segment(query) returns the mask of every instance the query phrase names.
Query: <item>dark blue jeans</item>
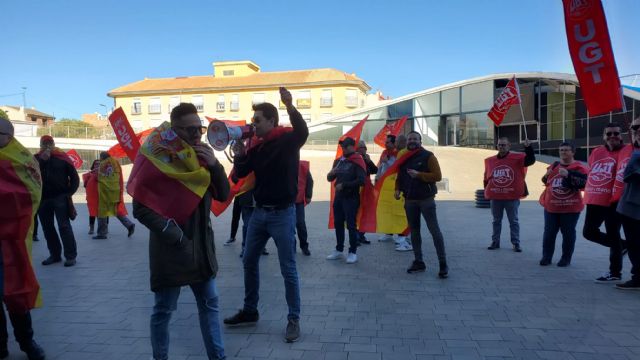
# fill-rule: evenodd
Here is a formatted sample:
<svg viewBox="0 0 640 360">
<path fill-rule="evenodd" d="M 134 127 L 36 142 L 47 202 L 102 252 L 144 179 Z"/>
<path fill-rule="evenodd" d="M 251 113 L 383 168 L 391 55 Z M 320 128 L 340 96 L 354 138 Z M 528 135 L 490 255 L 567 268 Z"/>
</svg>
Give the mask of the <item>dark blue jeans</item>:
<svg viewBox="0 0 640 360">
<path fill-rule="evenodd" d="M 355 197 L 351 198 L 335 197 L 333 204 L 334 224 L 337 243 L 336 250 L 340 252 L 344 252 L 345 232 L 344 227 L 346 222 L 348 233 L 349 231 L 349 252 L 355 254 L 357 249 L 360 237 L 356 225 L 356 218 L 359 205 L 359 198 Z"/>
<path fill-rule="evenodd" d="M 519 233 L 520 233 L 518 215 L 518 208 L 521 200 L 492 200 L 490 201 L 493 218 L 493 227 L 492 242 L 499 246 L 502 226 L 503 213 L 506 212 L 510 226 L 510 234 L 511 242 L 514 246 L 520 244 Z"/>
<path fill-rule="evenodd" d="M 300 299 L 299 282 L 295 257 L 296 253 L 295 226 L 295 209 L 292 203 L 288 208 L 278 210 L 274 209 L 254 208 L 248 225 L 244 256 L 243 255 L 245 291 L 244 310 L 250 312 L 256 312 L 258 307 L 260 282 L 259 275 L 259 261 L 263 250 L 269 238 L 273 238 L 277 247 L 281 273 L 284 279 L 285 295 L 289 310 L 288 319 L 300 319 Z"/>
<path fill-rule="evenodd" d="M 308 236 L 305 219 L 305 207 L 304 203 L 295 203 L 296 211 L 296 231 L 299 242 L 300 249 L 308 248 Z"/>
<path fill-rule="evenodd" d="M 542 258 L 544 260 L 552 261 L 552 260 L 555 249 L 556 237 L 559 230 L 562 234 L 563 238 L 561 259 L 570 263 L 575 246 L 576 238 L 576 225 L 580 215 L 580 213 L 551 213 L 545 210 L 544 211 L 543 251 Z"/>
<path fill-rule="evenodd" d="M 247 233 L 248 225 L 250 221 L 252 214 L 254 210 L 254 207 L 250 206 L 243 206 L 238 204 L 238 208 L 241 210 L 241 214 L 243 223 L 242 230 L 242 248 L 244 253 L 244 251 L 245 246 L 247 237 Z M 235 212 L 235 208 L 234 206 L 234 210 Z"/>
<path fill-rule="evenodd" d="M 623 241 L 620 235 L 621 225 L 621 216 L 616 210 L 617 206 L 617 202 L 607 207 L 603 206 L 587 204 L 586 207 L 585 221 L 583 231 L 583 237 L 588 240 L 610 248 L 610 273 L 613 275 L 621 276 L 623 261 L 622 251 L 623 249 Z M 606 232 L 600 231 L 600 227 L 604 221 Z"/>
<path fill-rule="evenodd" d="M 51 258 L 61 259 L 62 248 L 64 247 L 64 255 L 66 259 L 75 259 L 77 255 L 76 243 L 73 231 L 69 217 L 69 205 L 67 196 L 63 195 L 52 198 L 43 199 L 38 213 Z M 54 217 L 57 222 L 58 230 L 56 232 L 54 221 Z M 58 237 L 58 231 L 60 234 Z"/>
<path fill-rule="evenodd" d="M 640 283 L 640 220 L 634 219 L 621 214 L 619 214 L 621 218 L 623 228 L 627 242 L 629 259 L 632 265 L 631 273 L 632 275 L 632 280 L 637 283 Z"/>
</svg>

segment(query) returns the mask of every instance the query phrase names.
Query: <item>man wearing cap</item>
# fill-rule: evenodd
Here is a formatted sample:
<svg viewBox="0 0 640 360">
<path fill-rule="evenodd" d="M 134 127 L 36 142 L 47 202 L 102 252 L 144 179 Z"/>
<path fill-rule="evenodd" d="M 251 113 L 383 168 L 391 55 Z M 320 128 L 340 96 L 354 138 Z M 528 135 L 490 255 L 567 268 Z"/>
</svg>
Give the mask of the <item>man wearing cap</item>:
<svg viewBox="0 0 640 360">
<path fill-rule="evenodd" d="M 39 163 L 42 177 L 42 201 L 40 206 L 39 215 L 40 220 L 50 254 L 50 256 L 41 263 L 45 265 L 50 265 L 61 261 L 63 247 L 66 260 L 64 266 L 68 267 L 76 265 L 77 248 L 73 230 L 70 222 L 71 212 L 71 205 L 70 198 L 77 191 L 79 184 L 79 176 L 73 164 L 65 153 L 56 147 L 54 140 L 51 136 L 46 135 L 41 138 L 40 145 L 41 150 L 36 156 Z M 54 217 L 57 222 L 58 228 L 57 232 L 54 223 Z"/>
<path fill-rule="evenodd" d="M 337 244 L 335 250 L 326 259 L 333 260 L 341 259 L 343 256 L 345 236 L 344 231 L 344 224 L 346 220 L 349 235 L 349 252 L 345 263 L 352 264 L 358 261 L 356 252 L 360 237 L 357 231 L 356 222 L 356 218 L 360 201 L 360 187 L 364 185 L 366 173 L 366 165 L 361 155 L 355 151 L 355 139 L 347 137 L 339 143 L 343 151 L 343 156 L 334 161 L 332 169 L 327 175 L 327 180 L 330 182 L 335 181 L 334 185 L 335 193 L 333 204 L 334 224 Z"/>
</svg>

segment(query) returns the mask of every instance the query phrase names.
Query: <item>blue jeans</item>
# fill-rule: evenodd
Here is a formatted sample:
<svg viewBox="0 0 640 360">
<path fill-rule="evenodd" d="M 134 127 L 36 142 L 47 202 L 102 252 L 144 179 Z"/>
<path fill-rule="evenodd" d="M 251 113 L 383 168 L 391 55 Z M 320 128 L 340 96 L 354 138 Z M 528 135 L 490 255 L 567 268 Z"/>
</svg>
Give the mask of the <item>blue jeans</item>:
<svg viewBox="0 0 640 360">
<path fill-rule="evenodd" d="M 345 221 L 349 235 L 349 253 L 356 253 L 360 238 L 360 236 L 357 230 L 356 219 L 359 206 L 359 198 L 355 197 L 351 198 L 347 197 L 345 198 L 336 196 L 333 203 L 334 225 L 337 243 L 336 250 L 343 253 L 345 238 Z"/>
<path fill-rule="evenodd" d="M 284 279 L 286 301 L 289 308 L 288 319 L 299 319 L 300 313 L 300 300 L 299 281 L 297 272 L 295 256 L 296 252 L 295 227 L 295 208 L 292 203 L 288 208 L 277 210 L 255 207 L 248 226 L 244 257 L 243 255 L 245 291 L 244 310 L 250 312 L 256 312 L 258 307 L 260 282 L 259 275 L 259 259 L 268 239 L 273 238 L 277 247 L 281 273 Z"/>
<path fill-rule="evenodd" d="M 224 359 L 225 357 L 221 329 L 218 316 L 219 312 L 218 301 L 218 297 L 215 280 L 212 278 L 207 281 L 190 285 L 197 302 L 200 326 L 203 339 L 207 353 L 209 359 Z M 168 328 L 171 317 L 171 313 L 176 310 L 177 302 L 180 292 L 180 287 L 172 287 L 162 289 L 155 293 L 155 303 L 150 323 L 151 337 L 151 342 L 154 359 L 163 360 L 168 359 L 169 337 L 169 330 Z"/>
<path fill-rule="evenodd" d="M 580 213 L 551 213 L 545 210 L 544 211 L 544 217 L 543 252 L 542 256 L 543 260 L 551 261 L 555 250 L 555 244 L 558 231 L 561 231 L 563 236 L 562 249 L 562 254 L 561 259 L 570 263 L 575 246 L 576 238 L 576 225 L 580 215 Z"/>
<path fill-rule="evenodd" d="M 502 226 L 503 212 L 506 212 L 510 226 L 511 244 L 516 245 L 520 243 L 519 236 L 519 231 L 518 208 L 521 200 L 492 200 L 490 201 L 493 218 L 493 229 L 492 240 L 493 244 L 499 245 Z"/>
</svg>

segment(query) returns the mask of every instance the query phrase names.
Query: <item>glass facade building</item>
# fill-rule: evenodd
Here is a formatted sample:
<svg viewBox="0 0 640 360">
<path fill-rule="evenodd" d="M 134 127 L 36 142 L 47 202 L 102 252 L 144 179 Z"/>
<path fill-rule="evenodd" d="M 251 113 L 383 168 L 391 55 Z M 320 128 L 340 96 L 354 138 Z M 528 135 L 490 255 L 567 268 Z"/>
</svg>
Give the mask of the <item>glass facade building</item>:
<svg viewBox="0 0 640 360">
<path fill-rule="evenodd" d="M 557 148 L 562 141 L 572 141 L 579 150 L 577 158 L 586 159 L 588 149 L 602 144 L 602 133 L 606 123 L 613 122 L 625 124 L 640 115 L 640 88 L 624 87 L 625 111 L 594 117 L 589 117 L 576 76 L 568 74 L 535 72 L 515 74 L 520 89 L 522 106 L 515 105 L 510 108 L 500 126 L 496 126 L 487 116 L 493 102 L 514 74 L 499 74 L 457 82 L 401 97 L 375 106 L 330 119 L 325 123 L 310 127 L 310 140 L 334 141 L 365 116 L 369 116 L 361 138 L 370 143 L 385 123 L 395 121 L 403 116 L 408 116 L 411 121 L 406 122 L 404 133 L 414 130 L 423 134 L 423 144 L 429 146 L 459 146 L 493 148 L 498 137 L 507 137 L 512 142 L 514 150 L 518 150 L 519 145 L 526 137 L 539 143 L 540 152 L 557 156 Z"/>
</svg>

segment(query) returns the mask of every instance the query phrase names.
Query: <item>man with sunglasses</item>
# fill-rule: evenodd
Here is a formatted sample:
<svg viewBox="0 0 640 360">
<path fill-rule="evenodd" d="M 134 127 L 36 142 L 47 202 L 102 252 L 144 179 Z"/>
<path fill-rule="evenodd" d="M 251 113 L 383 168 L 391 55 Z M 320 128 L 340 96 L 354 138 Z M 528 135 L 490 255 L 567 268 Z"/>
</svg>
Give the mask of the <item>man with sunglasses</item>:
<svg viewBox="0 0 640 360">
<path fill-rule="evenodd" d="M 621 280 L 622 261 L 624 245 L 620 235 L 621 223 L 621 217 L 616 211 L 618 203 L 613 200 L 613 192 L 620 154 L 624 147 L 621 135 L 621 126 L 616 123 L 608 123 L 604 129 L 603 134 L 604 145 L 595 148 L 589 156 L 588 163 L 590 170 L 584 192 L 584 202 L 586 206 L 586 212 L 583 230 L 583 237 L 588 240 L 610 248 L 610 263 L 609 272 L 594 280 L 599 283 L 609 283 Z M 600 227 L 604 221 L 606 232 L 600 231 Z"/>
<path fill-rule="evenodd" d="M 510 237 L 514 252 L 522 252 L 520 245 L 518 211 L 520 199 L 529 195 L 525 181 L 527 168 L 536 162 L 534 151 L 527 138 L 524 142 L 524 154 L 510 152 L 511 143 L 506 137 L 498 138 L 497 146 L 498 154 L 485 159 L 485 171 L 484 176 L 485 198 L 490 200 L 493 222 L 492 241 L 488 249 L 493 250 L 500 248 L 500 237 L 502 226 L 503 213 L 506 212 L 510 226 Z"/>
<path fill-rule="evenodd" d="M 631 274 L 632 278 L 626 282 L 616 285 L 617 289 L 640 290 L 640 117 L 634 120 L 630 127 L 632 154 L 626 165 L 622 178 L 624 183 L 623 193 L 620 199 L 617 207 L 617 211 L 621 216 L 622 225 L 627 241 L 627 245 L 629 258 L 632 264 Z"/>
<path fill-rule="evenodd" d="M 273 238 L 277 246 L 281 272 L 284 279 L 285 295 L 289 310 L 284 341 L 291 342 L 297 341 L 300 335 L 300 298 L 299 283 L 295 257 L 296 240 L 294 231 L 296 221 L 295 202 L 298 191 L 298 178 L 300 151 L 309 134 L 306 122 L 294 106 L 291 93 L 286 88 L 280 87 L 280 97 L 287 110 L 293 128 L 279 126 L 278 108 L 269 103 L 254 104 L 252 121 L 255 128 L 255 136 L 247 149 L 244 143 L 239 141 L 233 146 L 234 158 L 234 171 L 239 178 L 246 177 L 253 171 L 255 178 L 254 197 L 256 205 L 248 225 L 245 252 L 243 258 L 245 290 L 244 308 L 224 321 L 227 325 L 254 323 L 259 320 L 258 307 L 260 281 L 259 276 L 259 261 L 261 252 L 269 238 Z"/>
</svg>

